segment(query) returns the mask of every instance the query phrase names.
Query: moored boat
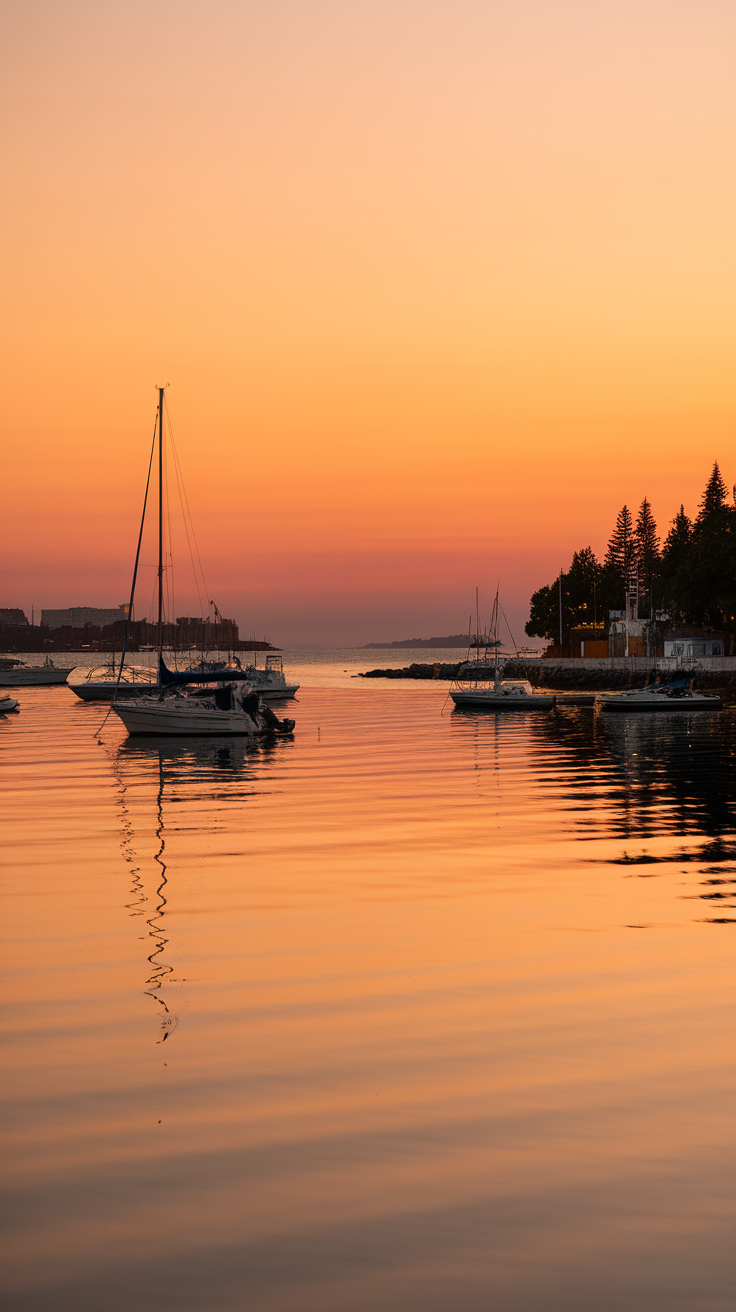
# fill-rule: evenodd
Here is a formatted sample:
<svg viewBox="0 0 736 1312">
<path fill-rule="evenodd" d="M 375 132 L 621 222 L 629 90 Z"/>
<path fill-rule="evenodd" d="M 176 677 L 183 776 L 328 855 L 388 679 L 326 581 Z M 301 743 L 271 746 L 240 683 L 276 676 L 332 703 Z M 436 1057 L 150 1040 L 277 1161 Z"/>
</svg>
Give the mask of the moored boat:
<svg viewBox="0 0 736 1312">
<path fill-rule="evenodd" d="M 11 711 L 18 709 L 19 704 L 17 700 L 9 696 L 0 696 L 0 714 L 4 714 Z"/>
<path fill-rule="evenodd" d="M 469 639 L 468 659 L 459 667 L 449 694 L 456 707 L 484 708 L 504 711 L 508 710 L 539 711 L 552 709 L 557 703 L 556 694 L 536 692 L 529 681 L 524 679 L 502 679 L 503 667 L 513 659 L 513 655 L 500 655 L 499 614 L 501 610 L 498 589 L 495 597 L 490 626 L 490 636 L 485 634 L 485 642 L 481 642 L 478 602 L 478 592 L 476 588 L 476 640 L 474 645 Z M 470 649 L 473 645 L 479 652 L 482 645 L 486 648 L 484 656 L 470 659 Z"/>
<path fill-rule="evenodd" d="M 0 687 L 38 687 L 43 686 L 65 684 L 74 667 L 68 667 L 64 668 L 55 666 L 53 661 L 47 656 L 44 664 L 37 666 L 30 665 L 24 662 L 9 658 L 0 658 Z"/>
<path fill-rule="evenodd" d="M 491 669 L 483 670 L 483 663 L 468 662 L 458 670 L 455 686 L 450 689 L 450 696 L 456 706 L 484 708 L 503 710 L 524 710 L 529 711 L 550 710 L 558 703 L 555 694 L 535 692 L 529 680 L 502 680 L 500 661 Z"/>
<path fill-rule="evenodd" d="M 157 423 L 152 448 L 135 560 L 121 659 L 112 695 L 111 708 L 131 735 L 189 735 L 244 736 L 254 739 L 288 735 L 294 731 L 294 720 L 280 720 L 254 689 L 249 671 L 245 671 L 236 663 L 209 665 L 203 660 L 197 668 L 181 671 L 168 670 L 163 658 L 164 610 L 164 517 L 164 388 L 159 388 Z M 158 670 L 147 672 L 152 683 L 135 688 L 135 679 L 126 683 L 123 698 L 117 696 L 125 676 L 125 657 L 128 639 L 128 616 L 132 615 L 152 466 L 157 444 L 158 450 L 158 547 L 157 592 Z M 282 668 L 273 667 L 271 685 L 282 698 L 286 684 Z"/>
<path fill-rule="evenodd" d="M 120 666 L 111 663 L 85 670 L 79 667 L 72 671 L 72 676 L 67 681 L 70 688 L 81 699 L 87 701 L 109 701 L 138 696 L 157 691 L 156 672 L 150 667 L 130 665 L 124 665 L 121 672 Z"/>
<path fill-rule="evenodd" d="M 210 673 L 195 674 L 170 672 L 161 659 L 159 666 L 160 693 L 122 702 L 113 701 L 111 708 L 119 717 L 130 735 L 180 736 L 188 735 L 247 736 L 250 740 L 289 735 L 294 731 L 294 721 L 289 719 L 280 720 L 246 681 L 244 675 L 231 672 L 221 672 L 219 677 Z M 214 679 L 214 687 L 194 686 L 212 684 Z"/>
<path fill-rule="evenodd" d="M 230 663 L 218 663 L 208 662 L 203 659 L 188 668 L 194 672 L 211 672 L 215 678 L 221 672 L 242 674 L 249 682 L 253 690 L 258 692 L 262 699 L 273 701 L 293 698 L 301 685 L 297 683 L 288 683 L 283 668 L 283 658 L 279 655 L 271 654 L 266 656 L 265 668 L 258 668 L 256 664 L 242 666 L 238 657 L 234 657 Z"/>
<path fill-rule="evenodd" d="M 633 689 L 618 693 L 606 694 L 601 697 L 601 707 L 603 711 L 618 713 L 664 713 L 702 711 L 720 711 L 723 705 L 721 698 L 713 694 L 705 694 L 693 689 L 692 680 L 682 679 L 660 684 L 654 684 L 642 689 Z"/>
</svg>

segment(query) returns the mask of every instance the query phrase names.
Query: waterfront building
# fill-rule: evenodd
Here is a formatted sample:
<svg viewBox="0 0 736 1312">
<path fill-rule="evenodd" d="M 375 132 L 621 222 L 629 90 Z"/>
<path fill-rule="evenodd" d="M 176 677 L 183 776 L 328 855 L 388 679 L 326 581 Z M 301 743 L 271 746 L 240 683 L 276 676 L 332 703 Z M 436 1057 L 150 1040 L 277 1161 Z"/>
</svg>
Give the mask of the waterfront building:
<svg viewBox="0 0 736 1312">
<path fill-rule="evenodd" d="M 128 611 L 127 603 L 114 608 L 99 608 L 87 606 L 82 606 L 63 609 L 43 609 L 41 613 L 41 625 L 50 629 L 57 629 L 65 627 L 80 629 L 91 627 L 101 628 L 125 621 Z"/>
</svg>

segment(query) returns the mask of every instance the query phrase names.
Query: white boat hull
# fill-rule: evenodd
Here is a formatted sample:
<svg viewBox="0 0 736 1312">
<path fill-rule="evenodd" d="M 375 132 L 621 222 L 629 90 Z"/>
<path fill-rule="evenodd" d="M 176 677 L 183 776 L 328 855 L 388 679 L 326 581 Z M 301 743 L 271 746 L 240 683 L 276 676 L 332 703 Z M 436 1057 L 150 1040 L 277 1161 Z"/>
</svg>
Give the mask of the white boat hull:
<svg viewBox="0 0 736 1312">
<path fill-rule="evenodd" d="M 527 711 L 550 710 L 556 705 L 556 697 L 550 694 L 497 692 L 493 689 L 478 688 L 477 690 L 454 689 L 450 695 L 456 706 L 478 707 L 508 711 Z"/>
<path fill-rule="evenodd" d="M 15 669 L 0 671 L 0 687 L 32 687 L 65 684 L 74 667 L 64 669 L 53 667 L 41 666 L 37 667 L 24 667 Z"/>
<path fill-rule="evenodd" d="M 172 702 L 142 699 L 136 702 L 122 703 L 112 702 L 112 709 L 122 721 L 130 735 L 213 735 L 259 737 L 261 733 L 252 719 L 238 711 L 226 712 L 217 710 L 214 705 L 210 706 L 200 703 L 195 707 L 178 707 Z"/>
<path fill-rule="evenodd" d="M 277 685 L 267 684 L 261 684 L 255 680 L 251 680 L 252 689 L 257 692 L 261 698 L 269 700 L 289 699 L 295 696 L 300 686 L 299 684 L 290 685 L 290 684 Z"/>
<path fill-rule="evenodd" d="M 151 697 L 129 702 L 112 702 L 112 709 L 119 717 L 130 735 L 174 736 L 232 736 L 247 737 L 254 740 L 273 736 L 274 730 L 262 727 L 246 712 L 237 706 L 227 711 L 218 708 L 213 701 L 182 698 Z M 292 731 L 289 727 L 281 732 Z"/>
</svg>

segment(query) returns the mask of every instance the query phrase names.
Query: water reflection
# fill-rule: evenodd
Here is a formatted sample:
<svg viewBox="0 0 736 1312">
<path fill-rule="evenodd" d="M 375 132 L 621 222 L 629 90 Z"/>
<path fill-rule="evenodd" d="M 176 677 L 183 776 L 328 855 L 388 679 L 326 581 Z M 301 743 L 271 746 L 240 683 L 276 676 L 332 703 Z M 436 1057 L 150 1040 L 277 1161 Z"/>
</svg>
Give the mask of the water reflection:
<svg viewBox="0 0 736 1312">
<path fill-rule="evenodd" d="M 255 795 L 253 761 L 271 756 L 275 745 L 268 743 L 250 745 L 246 740 L 146 738 L 124 740 L 116 749 L 111 762 L 117 785 L 122 855 L 131 868 L 131 901 L 125 904 L 131 917 L 145 917 L 149 952 L 146 959 L 149 969 L 144 990 L 160 1010 L 162 1036 L 156 1042 L 165 1042 L 179 1023 L 164 989 L 175 982 L 174 967 L 165 955 L 171 939 L 167 930 L 167 910 L 171 879 L 167 854 L 167 828 L 173 833 L 175 808 L 184 804 L 190 807 L 205 799 L 208 803 L 229 802 Z M 154 847 L 150 860 L 154 886 L 150 897 L 154 904 L 147 915 L 148 897 L 144 873 L 146 862 L 137 849 L 147 844 L 150 819 L 145 815 L 146 807 L 131 807 L 131 792 L 153 783 L 155 816 L 152 836 Z M 144 797 L 150 798 L 150 787 L 144 789 Z"/>
<path fill-rule="evenodd" d="M 534 747 L 538 778 L 569 816 L 580 840 L 615 838 L 623 843 L 619 854 L 597 859 L 634 868 L 683 863 L 690 882 L 700 875 L 695 891 L 683 895 L 707 903 L 709 923 L 736 923 L 736 903 L 736 713 L 729 710 L 716 715 L 682 712 L 659 716 L 610 717 L 588 707 L 564 707 L 545 715 L 501 716 L 467 708 L 453 713 L 453 722 L 474 736 L 477 768 L 497 770 L 501 750 L 525 739 Z"/>
</svg>

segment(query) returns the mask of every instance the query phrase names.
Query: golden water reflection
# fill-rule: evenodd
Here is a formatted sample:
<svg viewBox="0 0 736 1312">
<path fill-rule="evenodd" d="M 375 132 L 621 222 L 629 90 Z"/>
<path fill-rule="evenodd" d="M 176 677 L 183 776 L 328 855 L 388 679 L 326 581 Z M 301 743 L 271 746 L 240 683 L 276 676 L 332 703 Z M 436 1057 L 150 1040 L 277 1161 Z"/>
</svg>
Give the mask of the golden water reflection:
<svg viewBox="0 0 736 1312">
<path fill-rule="evenodd" d="M 236 743 L 94 740 L 92 708 L 39 693 L 0 744 L 8 817 L 5 829 L 5 1197 L 9 1236 L 2 1298 L 8 1308 L 194 1308 L 292 1312 L 481 1308 L 723 1309 L 733 1288 L 733 1056 L 734 720 L 727 712 L 713 723 L 609 725 L 583 708 L 547 717 L 440 716 L 438 690 L 321 689 L 302 692 L 296 738 L 266 751 Z"/>
</svg>

